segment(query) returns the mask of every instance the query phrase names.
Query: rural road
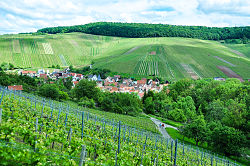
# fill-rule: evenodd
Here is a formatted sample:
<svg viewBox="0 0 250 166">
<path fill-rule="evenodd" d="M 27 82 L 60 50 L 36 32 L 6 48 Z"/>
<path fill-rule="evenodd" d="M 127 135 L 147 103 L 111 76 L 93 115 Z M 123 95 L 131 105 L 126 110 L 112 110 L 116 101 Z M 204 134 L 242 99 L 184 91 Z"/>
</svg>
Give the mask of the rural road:
<svg viewBox="0 0 250 166">
<path fill-rule="evenodd" d="M 166 124 L 161 122 L 160 120 L 156 119 L 151 117 L 151 119 L 156 125 L 159 131 L 160 131 L 164 138 L 171 138 L 165 129 L 167 127 L 174 128 L 172 129 L 179 130 L 177 128 Z M 164 127 L 159 127 L 159 124 L 164 124 Z"/>
</svg>

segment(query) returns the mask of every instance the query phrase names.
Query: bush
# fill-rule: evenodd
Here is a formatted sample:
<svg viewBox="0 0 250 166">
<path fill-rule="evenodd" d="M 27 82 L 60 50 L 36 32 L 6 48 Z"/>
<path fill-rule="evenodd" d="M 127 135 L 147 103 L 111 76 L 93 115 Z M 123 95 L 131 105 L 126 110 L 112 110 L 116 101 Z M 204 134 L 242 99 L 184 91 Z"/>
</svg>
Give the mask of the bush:
<svg viewBox="0 0 250 166">
<path fill-rule="evenodd" d="M 79 105 L 85 107 L 91 108 L 95 108 L 95 103 L 93 99 L 89 99 L 86 97 L 84 97 L 80 99 L 80 102 L 78 102 Z"/>
<path fill-rule="evenodd" d="M 42 85 L 39 89 L 39 95 L 53 99 L 57 100 L 59 97 L 59 91 L 58 87 L 54 84 L 46 84 Z"/>
</svg>

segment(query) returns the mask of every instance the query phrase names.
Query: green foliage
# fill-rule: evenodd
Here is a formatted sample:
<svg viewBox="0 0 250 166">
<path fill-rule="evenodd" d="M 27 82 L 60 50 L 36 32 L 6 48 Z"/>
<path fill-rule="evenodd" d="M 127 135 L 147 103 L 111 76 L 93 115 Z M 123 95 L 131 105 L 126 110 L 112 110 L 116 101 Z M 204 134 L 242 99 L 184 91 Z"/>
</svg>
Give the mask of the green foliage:
<svg viewBox="0 0 250 166">
<path fill-rule="evenodd" d="M 78 99 L 79 100 L 83 97 L 87 97 L 87 98 L 96 100 L 97 101 L 100 94 L 100 92 L 99 88 L 96 87 L 96 82 L 92 81 L 88 81 L 87 79 L 84 79 L 82 80 L 77 84 L 75 88 L 72 89 L 72 95 L 73 97 Z"/>
<path fill-rule="evenodd" d="M 187 137 L 192 138 L 195 140 L 196 144 L 197 146 L 199 142 L 204 142 L 208 139 L 206 138 L 208 130 L 206 122 L 204 119 L 205 118 L 201 115 L 199 116 L 198 116 L 190 123 L 184 126 L 182 130 L 182 134 Z"/>
<path fill-rule="evenodd" d="M 125 93 L 113 93 L 105 92 L 107 93 L 102 93 L 101 102 L 99 102 L 99 105 L 101 109 L 105 111 L 117 113 L 122 114 L 135 116 L 139 114 L 142 110 L 142 105 L 140 100 L 136 95 Z"/>
<path fill-rule="evenodd" d="M 233 39 L 245 37 L 250 38 L 250 27 L 228 27 L 220 28 L 216 27 L 194 26 L 181 26 L 162 24 L 154 24 L 132 23 L 124 23 L 102 22 L 97 22 L 83 25 L 70 26 L 66 27 L 57 27 L 45 28 L 38 30 L 38 32 L 55 34 L 56 33 L 61 33 L 80 32 L 98 35 L 114 36 L 125 37 L 137 38 L 150 37 L 181 37 L 196 38 L 210 40 L 214 40 Z"/>
<path fill-rule="evenodd" d="M 190 96 L 186 96 L 188 97 L 178 97 L 177 102 L 173 102 L 172 106 L 173 108 L 173 110 L 169 111 L 169 112 L 171 119 L 172 119 L 179 122 L 185 122 L 193 120 L 196 116 L 196 109 L 194 105 L 194 102 Z"/>
<path fill-rule="evenodd" d="M 186 122 L 187 120 L 186 116 L 185 115 L 183 110 L 181 109 L 175 108 L 177 109 L 171 110 L 168 112 L 168 118 L 178 122 Z"/>
<path fill-rule="evenodd" d="M 54 84 L 46 84 L 42 85 L 39 89 L 39 93 L 38 91 L 39 95 L 40 95 L 44 97 L 51 98 L 51 99 L 55 99 L 55 100 L 59 98 L 59 88 Z M 62 93 L 61 95 L 63 95 Z"/>
<path fill-rule="evenodd" d="M 228 155 L 235 155 L 240 156 L 238 155 L 242 154 L 242 148 L 246 142 L 246 137 L 238 130 L 231 127 L 219 125 L 212 131 L 211 139 L 211 143 L 213 146 L 215 150 L 220 152 L 225 153 Z"/>
<path fill-rule="evenodd" d="M 86 97 L 81 98 L 79 102 L 78 103 L 79 105 L 85 107 L 90 108 L 94 108 L 95 106 L 95 101 L 93 99 L 89 99 L 85 96 Z"/>
</svg>

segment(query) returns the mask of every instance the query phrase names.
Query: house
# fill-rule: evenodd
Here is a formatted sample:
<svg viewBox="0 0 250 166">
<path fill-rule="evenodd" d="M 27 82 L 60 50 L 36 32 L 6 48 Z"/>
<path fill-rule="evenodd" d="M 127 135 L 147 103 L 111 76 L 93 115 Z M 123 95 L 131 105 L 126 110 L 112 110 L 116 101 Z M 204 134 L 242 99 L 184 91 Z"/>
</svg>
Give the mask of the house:
<svg viewBox="0 0 250 166">
<path fill-rule="evenodd" d="M 38 69 L 38 73 L 37 71 L 38 75 L 43 74 L 45 74 L 45 70 L 43 69 Z"/>
<path fill-rule="evenodd" d="M 13 86 L 8 86 L 8 90 L 21 91 L 23 90 L 23 86 L 21 85 L 15 85 Z"/>
<path fill-rule="evenodd" d="M 24 75 L 32 77 L 36 77 L 36 72 L 34 71 L 21 71 L 21 75 L 26 76 Z"/>
<path fill-rule="evenodd" d="M 65 73 L 69 73 L 70 70 L 69 67 L 65 69 L 64 70 Z"/>
<path fill-rule="evenodd" d="M 144 92 L 140 92 L 139 94 L 138 92 L 138 96 L 141 98 L 143 98 L 144 94 Z"/>
<path fill-rule="evenodd" d="M 89 75 L 88 78 L 89 81 L 97 81 L 97 76 L 95 75 Z"/>
<path fill-rule="evenodd" d="M 115 75 L 113 76 L 119 79 L 122 77 L 119 75 Z"/>
<path fill-rule="evenodd" d="M 98 74 L 97 81 L 98 82 L 102 82 L 101 76 L 99 75 Z"/>
<path fill-rule="evenodd" d="M 141 80 L 137 80 L 137 84 L 139 85 L 143 85 L 147 84 L 147 79 L 143 79 Z"/>
<path fill-rule="evenodd" d="M 79 80 L 83 79 L 83 75 L 81 74 L 76 74 L 76 79 Z"/>
<path fill-rule="evenodd" d="M 48 79 L 47 74 L 40 74 L 39 77 L 45 79 L 43 80 L 47 80 Z"/>
<path fill-rule="evenodd" d="M 225 81 L 225 78 L 215 77 L 214 76 L 214 80 L 221 81 Z"/>
<path fill-rule="evenodd" d="M 72 88 L 73 88 L 80 82 L 78 81 L 73 81 L 73 85 Z"/>
<path fill-rule="evenodd" d="M 119 91 L 118 90 L 118 88 L 116 87 L 112 87 L 110 91 L 111 93 Z"/>
<path fill-rule="evenodd" d="M 103 81 L 106 82 L 112 82 L 112 78 L 109 76 Z"/>
</svg>

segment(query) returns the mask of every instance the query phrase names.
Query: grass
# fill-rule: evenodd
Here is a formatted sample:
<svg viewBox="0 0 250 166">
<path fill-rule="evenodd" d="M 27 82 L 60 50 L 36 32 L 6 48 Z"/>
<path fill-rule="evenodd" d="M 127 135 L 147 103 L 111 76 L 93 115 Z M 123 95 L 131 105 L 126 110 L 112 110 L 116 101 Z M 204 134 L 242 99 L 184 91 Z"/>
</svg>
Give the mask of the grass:
<svg viewBox="0 0 250 166">
<path fill-rule="evenodd" d="M 5 62 L 9 62 L 18 67 L 46 68 L 50 66 L 59 64 L 60 66 L 71 65 L 78 67 L 89 65 L 92 61 L 96 61 L 94 67 L 97 67 L 109 69 L 113 72 L 123 73 L 127 73 L 135 77 L 144 77 L 150 75 L 156 75 L 171 81 L 175 81 L 187 77 L 191 77 L 185 70 L 181 64 L 187 64 L 197 73 L 202 77 L 228 77 L 215 66 L 219 65 L 228 67 L 245 79 L 250 79 L 250 73 L 245 71 L 250 71 L 249 58 L 249 45 L 224 45 L 218 42 L 186 38 L 175 38 L 171 37 L 167 38 L 124 38 L 92 35 L 81 33 L 66 33 L 68 34 L 40 35 L 23 34 L 15 35 L 4 35 L 0 36 L 0 63 Z M 51 45 L 52 54 L 46 54 L 43 45 Z M 234 53 L 231 49 L 235 49 L 244 53 L 247 57 L 242 57 Z M 233 67 L 228 64 L 217 59 L 213 56 L 217 56 L 237 66 Z M 151 52 L 155 52 L 155 55 L 150 55 Z"/>
<path fill-rule="evenodd" d="M 162 122 L 167 124 L 178 128 L 182 126 L 184 125 L 182 123 L 173 121 L 168 119 L 164 119 Z"/>
<path fill-rule="evenodd" d="M 246 44 L 224 44 L 225 46 L 237 51 L 238 51 L 243 54 L 247 57 L 250 58 L 250 43 Z"/>
<path fill-rule="evenodd" d="M 182 133 L 181 135 L 179 131 L 172 128 L 166 128 L 166 130 L 168 133 L 174 140 L 177 139 L 180 141 L 185 143 L 186 144 L 196 145 L 196 142 L 192 139 L 185 137 L 183 137 Z M 199 146 L 205 149 L 209 149 L 208 148 L 206 144 L 199 144 Z"/>
</svg>

